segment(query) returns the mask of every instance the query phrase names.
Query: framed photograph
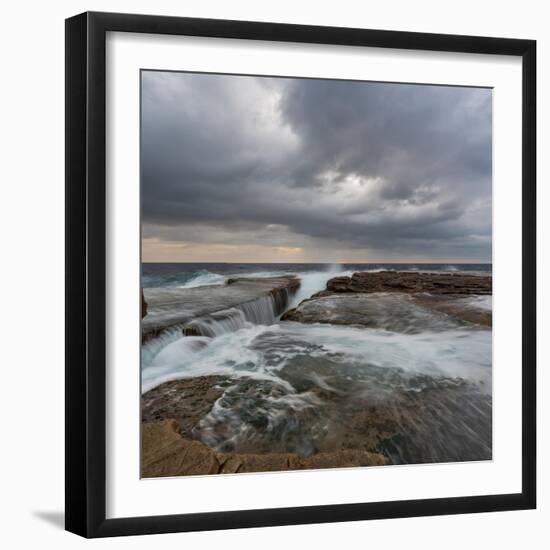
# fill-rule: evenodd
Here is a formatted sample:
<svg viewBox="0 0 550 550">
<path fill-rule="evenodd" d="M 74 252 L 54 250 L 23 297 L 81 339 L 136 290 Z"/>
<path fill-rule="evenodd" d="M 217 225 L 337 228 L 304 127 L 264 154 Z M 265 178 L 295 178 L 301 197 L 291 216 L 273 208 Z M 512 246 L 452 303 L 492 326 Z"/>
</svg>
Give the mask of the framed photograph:
<svg viewBox="0 0 550 550">
<path fill-rule="evenodd" d="M 83 536 L 95 537 L 527 509 L 536 503 L 535 181 L 536 43 L 528 40 L 87 12 L 66 20 L 66 529 Z"/>
</svg>

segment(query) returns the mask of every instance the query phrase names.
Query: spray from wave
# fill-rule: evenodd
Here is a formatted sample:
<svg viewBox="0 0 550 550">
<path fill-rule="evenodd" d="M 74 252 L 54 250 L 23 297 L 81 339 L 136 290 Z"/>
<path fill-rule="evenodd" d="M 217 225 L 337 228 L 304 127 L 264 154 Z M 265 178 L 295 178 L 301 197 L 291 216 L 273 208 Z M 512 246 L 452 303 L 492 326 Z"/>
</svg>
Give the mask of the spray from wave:
<svg viewBox="0 0 550 550">
<path fill-rule="evenodd" d="M 222 275 L 217 273 L 213 273 L 207 270 L 201 270 L 192 274 L 191 278 L 188 281 L 181 285 L 181 288 L 191 288 L 201 286 L 208 286 L 220 284 L 224 284 L 226 277 Z"/>
</svg>

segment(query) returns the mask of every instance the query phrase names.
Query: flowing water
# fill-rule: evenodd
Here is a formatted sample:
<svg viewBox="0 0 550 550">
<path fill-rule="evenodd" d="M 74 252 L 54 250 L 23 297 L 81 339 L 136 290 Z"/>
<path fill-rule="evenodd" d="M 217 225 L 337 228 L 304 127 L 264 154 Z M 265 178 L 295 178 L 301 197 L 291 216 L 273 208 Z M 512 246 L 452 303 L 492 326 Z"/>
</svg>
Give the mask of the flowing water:
<svg viewBox="0 0 550 550">
<path fill-rule="evenodd" d="M 193 436 L 220 451 L 253 452 L 295 452 L 304 456 L 340 448 L 362 448 L 381 451 L 395 463 L 491 459 L 491 329 L 460 321 L 446 314 L 424 308 L 406 296 L 383 294 L 356 296 L 334 296 L 323 299 L 324 323 L 306 324 L 280 320 L 280 313 L 325 288 L 327 280 L 337 275 L 372 269 L 449 270 L 454 266 L 442 265 L 345 265 L 341 266 L 295 265 L 251 265 L 219 264 L 204 265 L 146 264 L 142 267 L 144 288 L 190 288 L 222 284 L 232 276 L 269 277 L 296 274 L 302 283 L 295 295 L 286 295 L 282 304 L 269 295 L 241 306 L 221 310 L 218 314 L 192 320 L 199 336 L 183 336 L 180 328 L 171 329 L 142 344 L 142 389 L 144 393 L 167 381 L 215 375 L 223 377 L 219 395 L 194 428 Z M 491 296 L 463 297 L 463 307 L 492 310 Z M 490 265 L 460 265 L 454 270 L 490 272 Z M 343 311 L 353 324 L 341 326 L 331 316 L 333 311 Z M 366 314 L 370 320 L 367 325 L 355 322 L 353 315 Z"/>
</svg>

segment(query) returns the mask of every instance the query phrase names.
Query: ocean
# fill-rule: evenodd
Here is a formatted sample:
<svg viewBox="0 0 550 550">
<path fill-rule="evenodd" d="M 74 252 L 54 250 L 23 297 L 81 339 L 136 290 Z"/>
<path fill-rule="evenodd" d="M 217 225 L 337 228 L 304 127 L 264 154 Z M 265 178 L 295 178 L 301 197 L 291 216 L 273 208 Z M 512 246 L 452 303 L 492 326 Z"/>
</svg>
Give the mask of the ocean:
<svg viewBox="0 0 550 550">
<path fill-rule="evenodd" d="M 275 263 L 271 264 L 262 263 L 142 263 L 142 284 L 143 288 L 173 286 L 179 286 L 187 288 L 204 285 L 221 284 L 229 277 L 248 276 L 261 277 L 276 276 L 288 274 L 329 274 L 333 276 L 341 272 L 394 270 L 399 271 L 443 271 L 492 272 L 492 264 L 487 264 L 407 263 L 332 264 L 311 263 L 301 264 Z"/>
<path fill-rule="evenodd" d="M 406 297 L 382 294 L 367 297 L 375 320 L 371 327 L 325 323 L 309 324 L 282 320 L 273 302 L 263 298 L 250 306 L 225 308 L 222 317 L 196 319 L 195 324 L 203 329 L 196 335 L 184 336 L 179 325 L 142 344 L 142 390 L 144 394 L 169 381 L 217 377 L 220 395 L 203 414 L 192 435 L 217 451 L 246 453 L 291 452 L 306 456 L 336 448 L 357 448 L 366 443 L 388 456 L 392 463 L 442 462 L 491 459 L 492 393 L 491 328 L 463 322 L 447 314 L 427 309 Z M 288 296 L 285 312 L 325 288 L 329 279 L 359 271 L 444 271 L 492 274 L 491 264 L 234 264 L 226 263 L 142 264 L 142 283 L 146 300 L 174 293 L 186 303 L 185 296 L 220 296 L 228 278 L 243 277 L 265 278 L 295 275 L 302 281 L 297 293 Z M 385 431 L 398 434 L 372 441 L 366 437 L 362 418 L 382 412 L 384 423 L 395 423 Z M 461 307 L 485 311 L 492 310 L 492 296 L 473 295 L 462 298 Z M 330 312 L 336 298 L 328 297 L 324 307 Z M 171 308 L 166 299 L 161 307 Z"/>
</svg>

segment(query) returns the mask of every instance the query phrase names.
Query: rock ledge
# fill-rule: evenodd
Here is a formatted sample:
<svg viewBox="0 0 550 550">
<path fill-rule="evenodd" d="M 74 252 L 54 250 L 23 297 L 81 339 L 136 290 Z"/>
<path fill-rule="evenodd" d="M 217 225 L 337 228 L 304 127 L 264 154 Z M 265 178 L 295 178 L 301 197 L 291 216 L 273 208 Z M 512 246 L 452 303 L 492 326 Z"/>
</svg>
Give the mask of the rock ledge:
<svg viewBox="0 0 550 550">
<path fill-rule="evenodd" d="M 362 293 L 385 292 L 418 293 L 424 292 L 434 294 L 488 295 L 492 293 L 492 275 L 481 275 L 447 272 L 404 272 L 382 271 L 380 272 L 356 272 L 351 277 L 341 276 L 330 279 L 327 283 L 327 291 L 339 293 Z"/>
<path fill-rule="evenodd" d="M 146 423 L 142 425 L 142 478 L 190 475 L 203 475 L 237 473 L 351 467 L 370 466 L 379 466 L 387 464 L 386 458 L 381 454 L 360 450 L 344 450 L 320 453 L 304 459 L 293 453 L 269 454 L 240 454 L 216 453 L 201 442 L 182 437 L 178 430 L 178 423 L 171 419 L 155 423 Z"/>
</svg>

